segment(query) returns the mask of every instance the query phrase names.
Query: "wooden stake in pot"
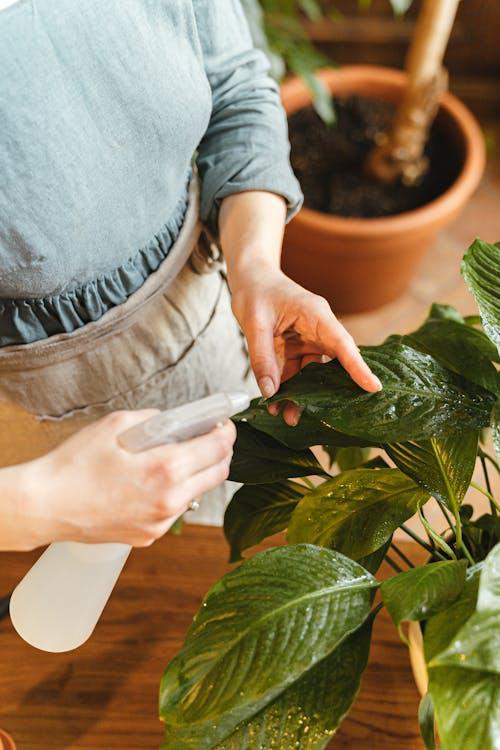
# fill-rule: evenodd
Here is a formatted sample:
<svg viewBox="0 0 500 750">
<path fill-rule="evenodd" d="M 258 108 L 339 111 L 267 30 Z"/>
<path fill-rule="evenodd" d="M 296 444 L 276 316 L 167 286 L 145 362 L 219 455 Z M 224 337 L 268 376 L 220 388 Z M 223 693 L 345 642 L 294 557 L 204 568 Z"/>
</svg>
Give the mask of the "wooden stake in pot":
<svg viewBox="0 0 500 750">
<path fill-rule="evenodd" d="M 447 75 L 442 62 L 460 0 L 423 0 L 422 7 L 418 18 L 412 43 L 407 56 L 406 67 L 409 80 L 408 87 L 388 132 L 382 135 L 377 145 L 369 155 L 366 164 L 367 172 L 381 182 L 390 183 L 399 178 L 406 184 L 413 184 L 419 181 L 427 169 L 428 165 L 424 152 L 430 127 L 438 109 L 439 96 L 447 87 Z"/>
</svg>

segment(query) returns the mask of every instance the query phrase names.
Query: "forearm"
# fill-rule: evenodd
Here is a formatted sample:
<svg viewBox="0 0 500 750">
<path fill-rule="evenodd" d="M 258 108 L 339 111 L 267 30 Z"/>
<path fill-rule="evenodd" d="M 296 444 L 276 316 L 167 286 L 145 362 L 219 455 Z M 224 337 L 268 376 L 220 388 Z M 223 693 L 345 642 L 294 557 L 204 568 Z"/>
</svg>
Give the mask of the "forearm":
<svg viewBox="0 0 500 750">
<path fill-rule="evenodd" d="M 219 217 L 219 227 L 221 246 L 227 265 L 229 286 L 233 292 L 250 276 L 257 271 L 261 274 L 265 273 L 266 269 L 275 271 L 279 269 L 286 212 L 286 202 L 280 195 L 263 191 L 248 191 L 230 195 L 224 199 L 221 205 Z"/>
</svg>

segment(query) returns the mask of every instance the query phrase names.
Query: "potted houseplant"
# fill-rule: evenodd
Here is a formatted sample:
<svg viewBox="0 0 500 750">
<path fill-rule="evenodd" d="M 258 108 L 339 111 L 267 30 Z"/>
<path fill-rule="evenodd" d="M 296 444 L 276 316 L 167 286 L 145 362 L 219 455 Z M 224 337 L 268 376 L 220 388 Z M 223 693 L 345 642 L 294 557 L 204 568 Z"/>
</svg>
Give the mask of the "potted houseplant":
<svg viewBox="0 0 500 750">
<path fill-rule="evenodd" d="M 282 52 L 293 75 L 282 83 L 282 99 L 289 118 L 292 164 L 305 193 L 305 206 L 286 229 L 282 267 L 298 282 L 327 298 L 339 313 L 361 312 L 391 301 L 405 289 L 439 231 L 453 221 L 476 188 L 484 169 L 485 151 L 482 133 L 474 117 L 464 104 L 446 90 L 446 76 L 441 64 L 459 0 L 423 0 L 404 72 L 376 66 L 360 65 L 324 69 L 314 76 L 310 69 L 315 61 L 309 44 L 302 55 L 285 35 L 280 48 L 278 31 L 271 25 L 278 7 L 311 6 L 322 13 L 322 3 L 281 3 L 260 0 L 269 18 L 265 27 L 272 51 Z M 324 88 L 335 98 L 337 123 L 331 124 Z M 397 8 L 405 10 L 411 3 L 392 3 Z M 308 62 L 305 71 L 299 67 L 304 59 Z M 312 109 L 314 103 L 323 120 Z"/>
<path fill-rule="evenodd" d="M 480 315 L 464 318 L 450 306 L 434 305 L 421 327 L 408 335 L 394 335 L 379 346 L 365 347 L 362 353 L 385 387 L 378 394 L 367 394 L 355 385 L 337 362 L 309 365 L 283 385 L 273 401 L 291 400 L 304 409 L 299 425 L 293 429 L 267 411 L 266 404 L 258 400 L 236 419 L 238 434 L 230 477 L 243 483 L 226 510 L 225 529 L 233 561 L 241 560 L 244 552 L 274 533 L 287 529 L 288 545 L 271 548 L 244 561 L 209 590 L 180 651 L 164 671 L 160 692 L 160 715 L 165 724 L 165 750 L 259 750 L 263 748 L 324 749 L 354 701 L 368 656 L 372 623 L 381 607 L 386 606 L 403 639 L 406 621 L 421 623 L 429 685 L 420 709 L 421 733 L 429 749 L 435 748 L 435 725 L 446 750 L 495 750 L 499 747 L 500 631 L 500 512 L 490 484 L 491 471 L 498 471 L 498 463 L 484 442 L 484 429 L 491 425 L 496 449 L 500 453 L 498 361 L 500 341 L 500 246 L 476 240 L 465 254 L 462 272 L 479 306 Z M 485 486 L 476 485 L 491 504 L 489 512 L 475 519 L 466 498 L 476 461 L 484 468 Z M 415 568 L 392 538 L 400 527 L 428 552 L 427 563 Z M 429 521 L 424 506 L 433 496 L 446 520 L 447 531 L 439 533 Z M 309 446 L 326 445 L 336 470 L 321 465 Z M 381 584 L 375 575 L 384 557 L 396 572 Z M 417 512 L 426 531 L 418 535 L 405 524 Z M 373 458 L 367 452 L 375 445 L 379 450 Z"/>
</svg>

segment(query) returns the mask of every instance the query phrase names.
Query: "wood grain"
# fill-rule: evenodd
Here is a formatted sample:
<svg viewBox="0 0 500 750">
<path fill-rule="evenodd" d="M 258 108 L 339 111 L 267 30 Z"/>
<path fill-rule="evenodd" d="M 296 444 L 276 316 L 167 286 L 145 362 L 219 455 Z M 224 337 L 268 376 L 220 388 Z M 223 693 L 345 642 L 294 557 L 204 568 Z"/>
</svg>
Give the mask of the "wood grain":
<svg viewBox="0 0 500 750">
<path fill-rule="evenodd" d="M 166 537 L 149 549 L 134 551 L 120 579 L 102 618 L 89 642 L 75 652 L 59 655 L 46 654 L 31 648 L 18 638 L 8 619 L 0 622 L 0 726 L 12 734 L 20 750 L 155 750 L 161 742 L 162 728 L 157 716 L 157 692 L 162 670 L 181 645 L 186 631 L 204 593 L 229 567 L 227 563 L 228 549 L 220 529 L 186 525 L 181 537 Z M 333 740 L 331 750 L 422 750 L 416 719 L 418 696 L 411 675 L 407 654 L 386 615 L 377 617 L 369 665 L 356 706 Z M 37 557 L 37 553 L 7 553 L 1 557 L 0 592 L 6 592 L 12 588 Z M 406 545 L 406 552 L 415 553 L 412 545 Z"/>
</svg>

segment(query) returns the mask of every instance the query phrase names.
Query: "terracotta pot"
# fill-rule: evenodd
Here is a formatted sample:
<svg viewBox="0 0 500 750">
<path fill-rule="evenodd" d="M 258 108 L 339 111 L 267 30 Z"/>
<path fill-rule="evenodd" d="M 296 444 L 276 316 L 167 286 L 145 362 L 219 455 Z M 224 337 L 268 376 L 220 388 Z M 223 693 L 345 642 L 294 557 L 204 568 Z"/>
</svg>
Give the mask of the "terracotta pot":
<svg viewBox="0 0 500 750">
<path fill-rule="evenodd" d="M 16 750 L 16 746 L 12 738 L 7 733 L 0 729 L 0 750 Z"/>
<path fill-rule="evenodd" d="M 343 218 L 303 208 L 288 226 L 285 235 L 283 266 L 287 273 L 304 286 L 327 298 L 337 312 L 350 313 L 369 310 L 393 300 L 404 291 L 439 231 L 454 220 L 476 188 L 484 171 L 485 157 L 484 139 L 478 123 L 468 109 L 453 94 L 445 93 L 441 99 L 437 121 L 455 145 L 463 160 L 462 172 L 450 188 L 435 200 L 417 209 L 389 217 L 370 219 Z M 342 68 L 324 70 L 319 75 L 333 93 L 339 95 L 360 95 L 397 103 L 401 98 L 406 82 L 406 75 L 402 72 L 387 68 L 371 66 L 347 66 Z M 303 81 L 294 77 L 283 83 L 282 98 L 286 111 L 290 114 L 311 104 L 311 95 Z"/>
</svg>

